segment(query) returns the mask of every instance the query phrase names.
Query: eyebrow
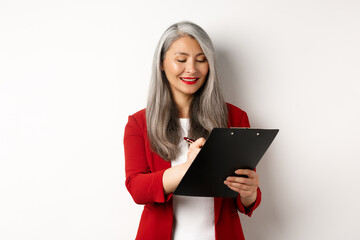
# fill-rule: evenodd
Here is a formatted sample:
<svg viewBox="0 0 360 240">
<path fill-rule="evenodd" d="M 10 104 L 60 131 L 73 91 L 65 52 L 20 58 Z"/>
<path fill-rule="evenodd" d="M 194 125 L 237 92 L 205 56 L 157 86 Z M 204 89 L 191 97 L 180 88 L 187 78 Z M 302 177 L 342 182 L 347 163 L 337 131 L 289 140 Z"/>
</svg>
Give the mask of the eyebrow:
<svg viewBox="0 0 360 240">
<path fill-rule="evenodd" d="M 175 55 L 184 55 L 189 56 L 189 54 L 184 52 L 176 52 Z M 205 55 L 202 51 L 201 53 L 196 54 L 196 56 Z"/>
</svg>

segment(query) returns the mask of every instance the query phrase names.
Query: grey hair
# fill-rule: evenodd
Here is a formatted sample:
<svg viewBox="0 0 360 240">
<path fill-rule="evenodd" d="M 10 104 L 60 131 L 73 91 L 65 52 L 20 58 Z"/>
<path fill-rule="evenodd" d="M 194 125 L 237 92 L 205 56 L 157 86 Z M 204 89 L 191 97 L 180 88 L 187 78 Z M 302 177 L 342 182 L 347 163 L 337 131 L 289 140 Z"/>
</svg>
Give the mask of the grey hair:
<svg viewBox="0 0 360 240">
<path fill-rule="evenodd" d="M 169 83 L 164 73 L 161 69 L 165 54 L 176 40 L 185 36 L 189 36 L 197 40 L 207 59 L 209 66 L 209 71 L 205 83 L 194 95 L 190 108 L 190 127 L 188 137 L 195 139 L 202 137 L 207 138 L 212 129 L 216 127 L 227 127 L 228 119 L 227 115 L 228 111 L 221 89 L 216 64 L 215 50 L 211 40 L 207 33 L 199 26 L 191 22 L 184 21 L 171 25 L 164 33 L 160 39 L 154 54 L 151 79 L 147 102 L 146 113 L 147 133 L 150 144 L 152 150 L 165 160 L 174 160 L 177 156 L 179 152 L 178 144 L 181 139 L 181 130 L 178 111 L 172 96 Z"/>
</svg>

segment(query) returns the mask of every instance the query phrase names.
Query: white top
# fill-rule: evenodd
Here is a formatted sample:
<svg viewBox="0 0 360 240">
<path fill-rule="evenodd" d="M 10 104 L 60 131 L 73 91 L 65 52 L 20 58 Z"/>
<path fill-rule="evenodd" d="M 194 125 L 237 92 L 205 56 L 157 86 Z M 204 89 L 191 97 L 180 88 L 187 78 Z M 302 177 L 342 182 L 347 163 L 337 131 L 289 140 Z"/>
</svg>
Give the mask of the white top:
<svg viewBox="0 0 360 240">
<path fill-rule="evenodd" d="M 214 211 L 214 197 L 197 197 L 173 195 L 173 214 L 174 218 L 173 225 L 173 240 L 215 240 Z M 180 118 L 180 121 L 183 132 L 179 146 L 181 151 L 178 158 L 172 161 L 171 162 L 171 166 L 175 166 L 179 164 L 184 163 L 187 159 L 188 143 L 182 139 L 183 137 L 188 136 L 189 124 L 189 119 L 185 118 Z"/>
</svg>

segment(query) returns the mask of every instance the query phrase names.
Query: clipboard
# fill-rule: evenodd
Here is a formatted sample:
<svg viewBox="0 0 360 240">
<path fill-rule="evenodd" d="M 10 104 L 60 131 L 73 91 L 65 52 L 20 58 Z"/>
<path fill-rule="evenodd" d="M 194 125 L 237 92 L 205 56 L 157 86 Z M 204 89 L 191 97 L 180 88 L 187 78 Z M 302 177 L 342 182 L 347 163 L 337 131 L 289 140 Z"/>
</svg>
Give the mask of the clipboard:
<svg viewBox="0 0 360 240">
<path fill-rule="evenodd" d="M 207 140 L 180 182 L 173 194 L 178 195 L 212 197 L 237 197 L 238 193 L 227 187 L 224 183 L 225 179 L 229 176 L 236 176 L 235 170 L 240 169 L 255 169 L 260 160 L 273 141 L 279 131 L 278 129 L 264 129 L 242 128 L 214 128 L 211 132 Z"/>
</svg>

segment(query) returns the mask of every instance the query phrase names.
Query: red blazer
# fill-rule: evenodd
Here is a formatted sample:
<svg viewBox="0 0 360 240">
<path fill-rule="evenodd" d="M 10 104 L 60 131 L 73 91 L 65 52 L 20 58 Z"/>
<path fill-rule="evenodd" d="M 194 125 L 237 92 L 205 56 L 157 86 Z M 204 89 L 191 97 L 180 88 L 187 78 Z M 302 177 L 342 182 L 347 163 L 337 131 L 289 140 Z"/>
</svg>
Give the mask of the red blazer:
<svg viewBox="0 0 360 240">
<path fill-rule="evenodd" d="M 128 122 L 125 128 L 124 141 L 125 157 L 126 187 L 136 203 L 145 205 L 142 214 L 138 230 L 136 239 L 171 240 L 172 236 L 173 217 L 172 198 L 172 194 L 165 195 L 163 189 L 162 177 L 165 170 L 171 167 L 171 163 L 162 159 L 160 156 L 150 150 L 150 145 L 147 136 L 145 109 L 129 116 Z M 250 216 L 254 210 L 259 206 L 261 199 L 261 192 L 259 188 L 257 194 L 257 199 L 250 209 L 245 209 L 240 200 L 240 197 L 234 198 L 214 198 L 215 224 L 215 232 L 216 240 L 244 239 L 242 228 L 238 214 L 238 210 Z M 250 127 L 248 118 L 246 112 L 228 103 L 229 121 L 228 125 L 232 127 Z"/>
</svg>

